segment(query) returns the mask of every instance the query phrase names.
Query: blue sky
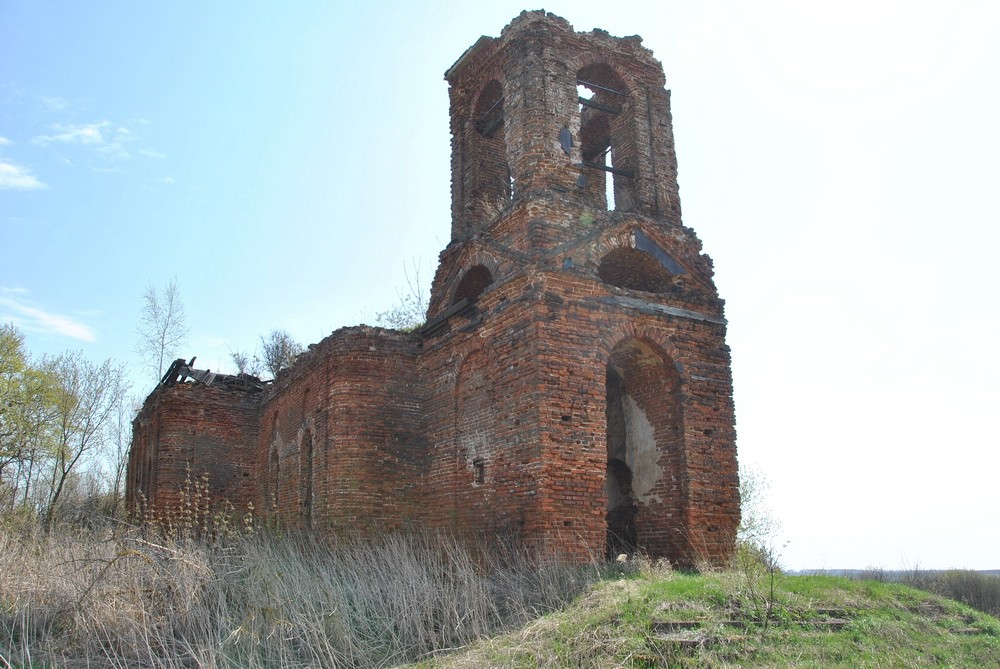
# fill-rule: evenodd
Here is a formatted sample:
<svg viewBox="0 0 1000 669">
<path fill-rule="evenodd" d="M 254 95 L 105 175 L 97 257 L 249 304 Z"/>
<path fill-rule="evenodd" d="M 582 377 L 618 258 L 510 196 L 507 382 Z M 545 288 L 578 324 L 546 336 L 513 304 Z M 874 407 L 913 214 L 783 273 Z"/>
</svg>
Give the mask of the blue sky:
<svg viewBox="0 0 1000 669">
<path fill-rule="evenodd" d="M 640 34 L 664 65 L 672 99 L 685 224 L 697 230 L 714 262 L 731 327 L 740 458 L 771 479 L 770 503 L 783 525 L 784 561 L 789 567 L 1000 567 L 997 349 L 1000 229 L 1000 49 L 995 38 L 1000 6 L 987 1 L 802 3 L 789 1 L 573 3 L 547 7 L 583 31 L 599 26 L 618 36 Z M 443 73 L 481 34 L 494 35 L 524 7 L 508 2 L 261 2 L 85 3 L 3 0 L 0 4 L 0 321 L 15 321 L 35 355 L 79 348 L 92 358 L 127 360 L 136 371 L 137 394 L 150 389 L 132 352 L 143 289 L 177 278 L 192 334 L 185 355 L 212 369 L 226 369 L 229 349 L 252 349 L 259 335 L 278 326 L 308 344 L 339 327 L 366 321 L 395 302 L 407 262 L 421 258 L 427 283 L 450 232 L 448 102 Z"/>
</svg>

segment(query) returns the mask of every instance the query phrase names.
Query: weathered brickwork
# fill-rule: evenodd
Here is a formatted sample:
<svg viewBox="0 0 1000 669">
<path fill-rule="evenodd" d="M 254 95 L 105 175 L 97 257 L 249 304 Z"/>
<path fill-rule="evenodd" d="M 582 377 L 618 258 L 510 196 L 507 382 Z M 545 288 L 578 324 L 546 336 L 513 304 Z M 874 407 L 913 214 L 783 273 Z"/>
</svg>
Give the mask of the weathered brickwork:
<svg viewBox="0 0 1000 669">
<path fill-rule="evenodd" d="M 694 232 L 681 224 L 669 98 L 661 67 L 637 37 L 615 38 L 600 30 L 578 34 L 565 20 L 542 12 L 523 12 L 496 38 L 483 37 L 449 69 L 452 141 L 452 239 L 439 260 L 425 326 L 411 334 L 363 326 L 339 330 L 308 350 L 267 388 L 235 389 L 183 382 L 154 390 L 136 421 L 129 476 L 131 502 L 144 497 L 156 507 L 176 503 L 185 476 L 208 474 L 213 500 L 247 506 L 282 522 L 328 532 L 380 532 L 413 527 L 446 528 L 461 536 L 501 536 L 550 546 L 581 558 L 596 553 L 641 550 L 685 566 L 703 558 L 722 562 L 732 553 L 739 511 L 732 383 L 722 304 L 714 287 L 712 266 Z"/>
</svg>

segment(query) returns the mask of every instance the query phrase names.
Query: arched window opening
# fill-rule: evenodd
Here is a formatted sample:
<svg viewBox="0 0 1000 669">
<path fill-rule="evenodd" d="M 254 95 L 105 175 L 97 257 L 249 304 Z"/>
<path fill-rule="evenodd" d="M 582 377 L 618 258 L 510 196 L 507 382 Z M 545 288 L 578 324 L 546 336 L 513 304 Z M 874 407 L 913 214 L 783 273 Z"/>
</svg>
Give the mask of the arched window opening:
<svg viewBox="0 0 1000 669">
<path fill-rule="evenodd" d="M 472 121 L 474 131 L 471 161 L 475 174 L 471 196 L 470 208 L 474 221 L 484 222 L 490 220 L 504 210 L 513 197 L 515 185 L 512 172 L 508 163 L 504 122 L 504 97 L 501 85 L 497 80 L 492 80 L 483 89 L 474 108 Z"/>
<path fill-rule="evenodd" d="M 314 479 L 314 452 L 312 431 L 307 429 L 303 435 L 300 449 L 301 499 L 301 507 L 303 523 L 306 528 L 311 528 L 313 524 Z"/>
<path fill-rule="evenodd" d="M 631 100 L 623 81 L 608 65 L 600 63 L 581 68 L 577 76 L 577 87 L 580 115 L 580 140 L 585 177 L 582 187 L 598 204 L 602 204 L 609 210 L 633 210 L 635 205 L 635 187 L 634 183 L 635 148 L 627 112 Z"/>
<path fill-rule="evenodd" d="M 489 270 L 483 265 L 476 265 L 467 271 L 458 285 L 455 292 L 452 304 L 456 304 L 464 299 L 468 299 L 470 303 L 476 302 L 481 294 L 485 291 L 487 287 L 493 283 L 493 277 Z"/>
<path fill-rule="evenodd" d="M 673 274 L 650 253 L 633 248 L 627 247 L 613 250 L 603 257 L 598 267 L 598 276 L 606 284 L 626 289 L 657 293 L 666 292 L 673 284 Z"/>
</svg>

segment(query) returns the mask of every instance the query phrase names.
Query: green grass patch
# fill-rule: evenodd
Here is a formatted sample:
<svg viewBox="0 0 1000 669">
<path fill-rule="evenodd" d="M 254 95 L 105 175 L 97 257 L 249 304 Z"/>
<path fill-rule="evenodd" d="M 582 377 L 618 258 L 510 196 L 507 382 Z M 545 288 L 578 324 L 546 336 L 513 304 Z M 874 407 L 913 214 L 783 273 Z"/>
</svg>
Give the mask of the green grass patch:
<svg viewBox="0 0 1000 669">
<path fill-rule="evenodd" d="M 903 585 L 826 576 L 775 576 L 774 596 L 766 626 L 762 616 L 768 609 L 761 593 L 770 593 L 768 576 L 726 572 L 697 575 L 648 570 L 637 574 L 602 581 L 561 611 L 536 620 L 514 632 L 477 643 L 460 652 L 433 658 L 415 666 L 423 668 L 494 667 L 851 667 L 988 667 L 1000 665 L 1000 620 L 956 602 Z"/>
</svg>

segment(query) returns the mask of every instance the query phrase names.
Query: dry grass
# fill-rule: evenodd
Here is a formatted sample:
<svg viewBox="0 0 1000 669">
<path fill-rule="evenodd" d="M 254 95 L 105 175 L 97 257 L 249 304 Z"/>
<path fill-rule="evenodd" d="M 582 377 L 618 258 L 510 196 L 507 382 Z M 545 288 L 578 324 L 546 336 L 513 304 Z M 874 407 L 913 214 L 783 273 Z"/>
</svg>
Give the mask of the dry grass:
<svg viewBox="0 0 1000 669">
<path fill-rule="evenodd" d="M 307 536 L 252 532 L 213 541 L 155 537 L 134 529 L 51 536 L 0 531 L 0 666 L 177 667 L 382 667 L 408 662 L 516 627 L 571 600 L 598 577 L 597 570 L 565 565 L 513 550 L 490 552 L 490 562 L 443 536 L 390 536 L 376 542 L 326 542 Z"/>
<path fill-rule="evenodd" d="M 859 578 L 887 582 L 898 582 L 949 598 L 988 614 L 1000 617 L 1000 575 L 961 569 L 954 569 L 942 571 L 914 569 L 910 571 L 894 572 L 878 568 L 871 568 L 859 574 Z"/>
</svg>

